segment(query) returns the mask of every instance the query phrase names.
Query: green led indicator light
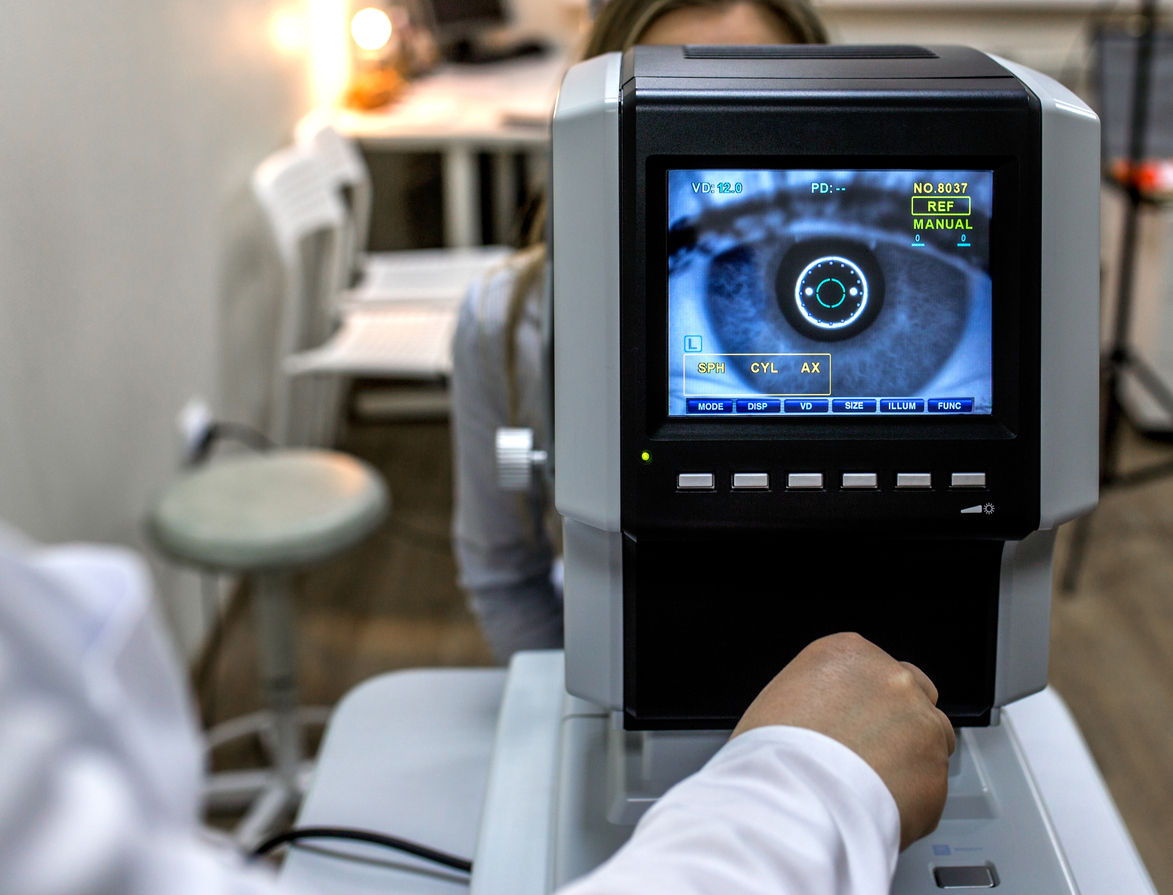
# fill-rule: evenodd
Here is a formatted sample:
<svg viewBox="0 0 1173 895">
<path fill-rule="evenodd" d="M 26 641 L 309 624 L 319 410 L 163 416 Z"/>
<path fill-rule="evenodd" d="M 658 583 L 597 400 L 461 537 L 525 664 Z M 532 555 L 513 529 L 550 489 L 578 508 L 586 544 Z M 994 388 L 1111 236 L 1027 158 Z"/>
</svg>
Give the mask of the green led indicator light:
<svg viewBox="0 0 1173 895">
<path fill-rule="evenodd" d="M 641 453 L 640 458 L 644 464 L 650 464 L 652 459 L 651 453 L 645 450 Z"/>
</svg>

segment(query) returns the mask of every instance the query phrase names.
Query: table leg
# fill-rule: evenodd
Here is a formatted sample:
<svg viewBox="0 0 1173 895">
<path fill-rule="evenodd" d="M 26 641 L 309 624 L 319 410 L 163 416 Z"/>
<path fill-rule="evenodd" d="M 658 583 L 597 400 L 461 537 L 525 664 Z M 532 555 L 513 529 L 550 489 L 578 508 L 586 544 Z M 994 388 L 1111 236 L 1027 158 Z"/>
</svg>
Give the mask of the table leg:
<svg viewBox="0 0 1173 895">
<path fill-rule="evenodd" d="M 531 149 L 526 154 L 526 164 L 527 192 L 536 192 L 547 188 L 548 179 L 549 151 L 548 147 L 537 149 Z"/>
<path fill-rule="evenodd" d="M 472 247 L 480 244 L 479 209 L 480 190 L 476 152 L 466 146 L 450 146 L 443 154 L 443 183 L 445 242 L 450 247 L 461 248 Z"/>
<path fill-rule="evenodd" d="M 493 242 L 499 244 L 507 244 L 511 242 L 516 209 L 516 199 L 518 190 L 517 175 L 514 152 L 498 152 L 493 155 L 494 193 L 493 221 L 494 225 Z"/>
</svg>

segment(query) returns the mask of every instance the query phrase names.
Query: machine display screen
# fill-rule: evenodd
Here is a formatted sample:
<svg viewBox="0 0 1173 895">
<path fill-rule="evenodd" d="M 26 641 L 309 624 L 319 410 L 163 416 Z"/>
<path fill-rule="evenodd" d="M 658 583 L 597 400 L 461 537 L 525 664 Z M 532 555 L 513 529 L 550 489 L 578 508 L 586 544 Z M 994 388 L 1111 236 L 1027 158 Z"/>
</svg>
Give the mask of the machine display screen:
<svg viewBox="0 0 1173 895">
<path fill-rule="evenodd" d="M 993 188 L 992 171 L 932 170 L 675 170 L 668 170 L 668 414 L 675 417 L 801 415 L 971 415 L 992 413 L 992 316 L 989 235 Z"/>
</svg>

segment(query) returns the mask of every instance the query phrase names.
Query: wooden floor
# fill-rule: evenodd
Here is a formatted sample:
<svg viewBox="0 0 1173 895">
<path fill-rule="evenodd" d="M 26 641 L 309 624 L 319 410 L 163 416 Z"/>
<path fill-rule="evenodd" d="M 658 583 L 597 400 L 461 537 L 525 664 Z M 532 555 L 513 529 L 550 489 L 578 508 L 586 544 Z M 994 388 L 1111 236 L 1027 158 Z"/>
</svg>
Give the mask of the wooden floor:
<svg viewBox="0 0 1173 895">
<path fill-rule="evenodd" d="M 1073 595 L 1055 594 L 1050 679 L 1072 709 L 1160 893 L 1173 895 L 1173 481 L 1106 495 L 1092 519 L 1090 547 L 1078 590 Z M 449 541 L 452 492 L 449 435 L 446 423 L 413 423 L 354 428 L 342 448 L 368 460 L 386 475 L 395 501 L 391 518 L 369 542 L 352 553 L 305 575 L 297 582 L 302 696 L 306 704 L 331 704 L 363 679 L 390 669 L 418 666 L 491 664 L 492 658 L 457 588 Z M 251 621 L 245 599 L 225 624 L 222 647 L 199 688 L 206 719 L 223 720 L 260 707 Z M 1173 455 L 1173 446 L 1146 442 L 1129 432 L 1124 456 L 1130 464 Z M 250 763 L 254 752 L 244 749 L 220 755 L 219 767 Z M 1057 570 L 1068 552 L 1069 525 L 1060 534 Z"/>
<path fill-rule="evenodd" d="M 1070 596 L 1056 590 L 1053 606 L 1050 680 L 1073 712 L 1157 888 L 1162 895 L 1173 895 L 1173 479 L 1130 490 L 1105 493 L 1091 520 L 1091 542 L 1078 590 Z M 1128 432 L 1124 457 L 1128 466 L 1171 457 L 1173 447 L 1145 441 Z M 1055 569 L 1061 569 L 1068 550 L 1071 524 L 1062 529 Z"/>
</svg>

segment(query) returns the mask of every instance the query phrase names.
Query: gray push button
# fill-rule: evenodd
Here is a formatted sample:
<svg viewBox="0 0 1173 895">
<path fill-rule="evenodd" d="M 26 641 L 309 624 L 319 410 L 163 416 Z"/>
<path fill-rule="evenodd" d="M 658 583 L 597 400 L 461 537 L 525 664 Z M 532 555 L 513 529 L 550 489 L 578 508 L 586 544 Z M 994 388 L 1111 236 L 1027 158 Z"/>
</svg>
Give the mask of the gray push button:
<svg viewBox="0 0 1173 895">
<path fill-rule="evenodd" d="M 876 473 L 843 473 L 842 478 L 842 487 L 845 490 L 856 489 L 876 489 L 878 486 L 878 478 Z"/>
<path fill-rule="evenodd" d="M 934 877 L 939 888 L 950 889 L 993 888 L 996 884 L 991 868 L 986 864 L 976 866 L 946 866 L 934 868 Z"/>
<path fill-rule="evenodd" d="M 966 473 L 954 472 L 951 476 L 951 488 L 986 488 L 986 473 L 982 472 L 970 472 Z"/>
<path fill-rule="evenodd" d="M 787 481 L 787 487 L 791 490 L 817 490 L 823 488 L 823 473 L 789 473 Z"/>
<path fill-rule="evenodd" d="M 760 472 L 758 473 L 734 473 L 732 479 L 732 488 L 736 490 L 743 490 L 756 489 L 760 490 L 769 488 L 769 473 Z"/>
<path fill-rule="evenodd" d="M 896 489 L 928 489 L 932 487 L 932 480 L 931 473 L 897 473 Z"/>
<path fill-rule="evenodd" d="M 715 486 L 715 481 L 713 473 L 679 473 L 677 477 L 677 486 L 679 490 L 713 490 Z"/>
</svg>

